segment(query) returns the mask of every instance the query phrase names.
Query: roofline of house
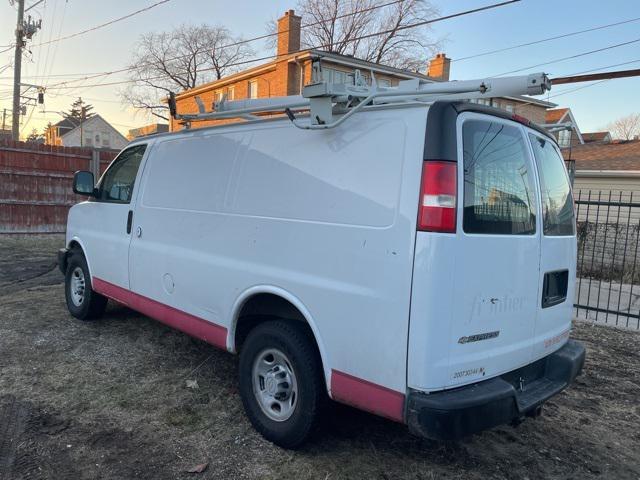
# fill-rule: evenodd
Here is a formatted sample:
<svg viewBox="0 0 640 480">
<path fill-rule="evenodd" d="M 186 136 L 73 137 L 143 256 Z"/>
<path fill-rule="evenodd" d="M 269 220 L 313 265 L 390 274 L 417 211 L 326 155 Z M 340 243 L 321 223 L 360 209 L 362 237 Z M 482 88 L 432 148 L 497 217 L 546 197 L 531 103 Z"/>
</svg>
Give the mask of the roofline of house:
<svg viewBox="0 0 640 480">
<path fill-rule="evenodd" d="M 580 144 L 584 144 L 584 141 L 581 133 L 577 123 L 574 117 L 570 108 L 567 108 L 567 111 L 563 117 L 563 119 L 566 115 L 568 113 L 570 117 L 572 125 L 578 136 L 580 143 Z"/>
<path fill-rule="evenodd" d="M 566 116 L 569 110 L 569 108 L 567 107 L 563 107 L 556 110 L 564 110 L 564 112 L 560 118 L 556 121 L 554 122 L 547 121 L 545 117 L 545 122 L 549 124 L 549 125 L 563 123 L 563 120 Z M 548 114 L 554 111 L 555 110 L 551 110 L 546 113 Z"/>
<path fill-rule="evenodd" d="M 79 124 L 79 125 L 60 136 L 61 140 L 68 135 L 82 127 L 87 125 L 88 122 L 94 119 L 99 118 L 108 125 L 119 135 L 120 135 L 125 142 L 130 141 L 112 125 L 102 117 L 98 114 L 95 114 L 85 120 L 84 123 Z"/>
<path fill-rule="evenodd" d="M 605 177 L 609 177 L 613 176 L 617 177 L 624 176 L 622 177 L 640 178 L 640 170 L 584 170 L 577 168 L 575 173 L 576 177 L 595 178 Z"/>
<path fill-rule="evenodd" d="M 373 63 L 354 57 L 349 57 L 320 50 L 310 49 L 282 56 L 264 64 L 253 67 L 247 70 L 241 71 L 218 80 L 206 83 L 197 87 L 181 92 L 176 95 L 176 99 L 181 99 L 195 95 L 204 92 L 221 88 L 230 83 L 236 82 L 263 72 L 275 69 L 277 64 L 283 62 L 305 60 L 318 56 L 329 60 L 334 63 L 342 64 L 348 66 L 358 65 L 369 71 L 384 73 L 408 79 L 416 78 L 434 82 L 438 82 L 439 80 L 417 72 L 410 72 L 392 67 Z"/>
<path fill-rule="evenodd" d="M 356 57 L 342 55 L 320 50 L 309 50 L 312 54 L 329 59 L 333 62 L 350 66 L 350 65 L 357 64 L 368 70 L 371 70 L 403 77 L 410 79 L 417 78 L 434 82 L 438 82 L 443 81 L 418 72 L 412 72 L 385 65 L 373 63 Z"/>
<path fill-rule="evenodd" d="M 504 98 L 528 103 L 541 106 L 548 108 L 553 108 L 558 106 L 558 104 L 542 100 L 536 99 L 532 97 L 524 96 L 509 96 Z"/>
</svg>

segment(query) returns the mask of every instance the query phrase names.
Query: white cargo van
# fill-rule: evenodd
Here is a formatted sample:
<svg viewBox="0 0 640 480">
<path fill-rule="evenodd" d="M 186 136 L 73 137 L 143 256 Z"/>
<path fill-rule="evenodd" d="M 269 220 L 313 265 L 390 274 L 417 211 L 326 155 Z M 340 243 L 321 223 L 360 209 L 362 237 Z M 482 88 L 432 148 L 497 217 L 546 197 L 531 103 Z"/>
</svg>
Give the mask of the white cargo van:
<svg viewBox="0 0 640 480">
<path fill-rule="evenodd" d="M 59 254 L 59 264 L 66 277 L 66 302 L 72 315 L 83 320 L 101 316 L 109 298 L 239 356 L 240 393 L 249 419 L 266 438 L 288 448 L 301 444 L 314 427 L 327 397 L 408 425 L 412 432 L 434 439 L 450 440 L 539 413 L 542 403 L 568 386 L 583 367 L 584 347 L 569 339 L 576 268 L 575 220 L 569 178 L 554 138 L 543 130 L 505 112 L 464 101 L 420 101 L 399 96 L 377 105 L 370 101 L 356 112 L 335 113 L 336 124 L 324 123 L 311 107 L 310 129 L 299 128 L 304 119 L 287 110 L 288 116 L 151 136 L 133 141 L 111 164 L 95 186 L 91 172 L 76 172 L 73 191 L 90 197 L 69 211 L 65 248 Z"/>
</svg>

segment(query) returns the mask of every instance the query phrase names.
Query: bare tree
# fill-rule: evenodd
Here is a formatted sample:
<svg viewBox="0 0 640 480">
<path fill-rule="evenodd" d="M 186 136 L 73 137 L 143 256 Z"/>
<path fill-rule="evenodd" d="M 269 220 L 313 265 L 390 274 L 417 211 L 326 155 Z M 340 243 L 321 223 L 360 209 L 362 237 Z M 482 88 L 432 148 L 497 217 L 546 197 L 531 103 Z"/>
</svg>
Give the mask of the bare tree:
<svg viewBox="0 0 640 480">
<path fill-rule="evenodd" d="M 137 109 L 141 109 L 161 118 L 167 119 L 163 112 L 167 107 L 159 100 L 169 92 L 187 90 L 200 84 L 219 79 L 242 68 L 238 63 L 252 56 L 253 52 L 247 43 L 240 43 L 241 39 L 234 37 L 226 27 L 203 25 L 197 26 L 183 25 L 170 32 L 152 33 L 143 34 L 134 49 L 130 66 L 129 76 L 133 83 L 120 93 L 122 100 Z"/>
<path fill-rule="evenodd" d="M 440 42 L 431 38 L 429 26 L 406 28 L 411 25 L 433 18 L 438 15 L 438 10 L 426 0 L 405 0 L 383 7 L 389 0 L 299 0 L 296 11 L 302 16 L 302 43 L 305 48 L 315 48 L 344 55 L 349 55 L 372 62 L 415 71 L 425 68 L 427 61 L 440 46 Z M 267 30 L 274 32 L 276 28 L 276 22 L 272 21 L 267 24 Z M 276 42 L 275 37 L 270 37 L 267 42 L 268 46 L 274 47 Z"/>
<path fill-rule="evenodd" d="M 636 135 L 640 135 L 640 113 L 635 114 L 631 114 L 618 119 L 609 124 L 608 128 L 614 139 L 629 140 L 634 139 Z"/>
</svg>

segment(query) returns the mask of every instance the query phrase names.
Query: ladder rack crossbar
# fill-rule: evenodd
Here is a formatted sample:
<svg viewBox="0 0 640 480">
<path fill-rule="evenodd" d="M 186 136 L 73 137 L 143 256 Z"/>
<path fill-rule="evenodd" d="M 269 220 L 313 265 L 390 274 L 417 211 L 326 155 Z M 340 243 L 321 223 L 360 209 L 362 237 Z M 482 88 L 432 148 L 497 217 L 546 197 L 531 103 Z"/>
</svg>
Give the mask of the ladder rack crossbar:
<svg viewBox="0 0 640 480">
<path fill-rule="evenodd" d="M 410 102 L 432 103 L 438 100 L 469 100 L 509 96 L 530 95 L 541 95 L 550 89 L 551 83 L 548 77 L 544 73 L 498 78 L 461 81 L 439 82 L 427 82 L 417 79 L 401 81 L 397 87 L 378 87 L 374 79 L 369 87 L 358 82 L 354 85 L 336 84 L 324 82 L 313 83 L 303 87 L 303 95 L 227 101 L 226 96 L 214 104 L 214 110 L 206 113 L 202 100 L 196 96 L 199 113 L 191 114 L 180 114 L 176 112 L 175 96 L 170 94 L 169 103 L 172 116 L 177 120 L 182 120 L 188 125 L 194 121 L 239 118 L 247 120 L 254 120 L 260 118 L 255 114 L 264 113 L 285 113 L 296 127 L 309 130 L 334 128 L 343 123 L 357 112 L 370 105 L 395 104 Z M 294 112 L 309 111 L 309 118 L 303 122 L 295 117 Z"/>
</svg>

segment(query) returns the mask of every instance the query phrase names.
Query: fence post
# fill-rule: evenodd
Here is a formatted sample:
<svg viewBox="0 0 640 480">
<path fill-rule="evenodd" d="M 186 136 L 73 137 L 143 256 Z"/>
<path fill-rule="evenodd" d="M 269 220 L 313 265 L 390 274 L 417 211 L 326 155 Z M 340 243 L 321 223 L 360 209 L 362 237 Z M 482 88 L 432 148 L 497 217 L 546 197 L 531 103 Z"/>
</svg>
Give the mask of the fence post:
<svg viewBox="0 0 640 480">
<path fill-rule="evenodd" d="M 95 179 L 99 178 L 100 172 L 100 152 L 98 149 L 94 148 L 92 150 L 92 156 L 91 160 L 90 169 L 94 175 Z"/>
</svg>

